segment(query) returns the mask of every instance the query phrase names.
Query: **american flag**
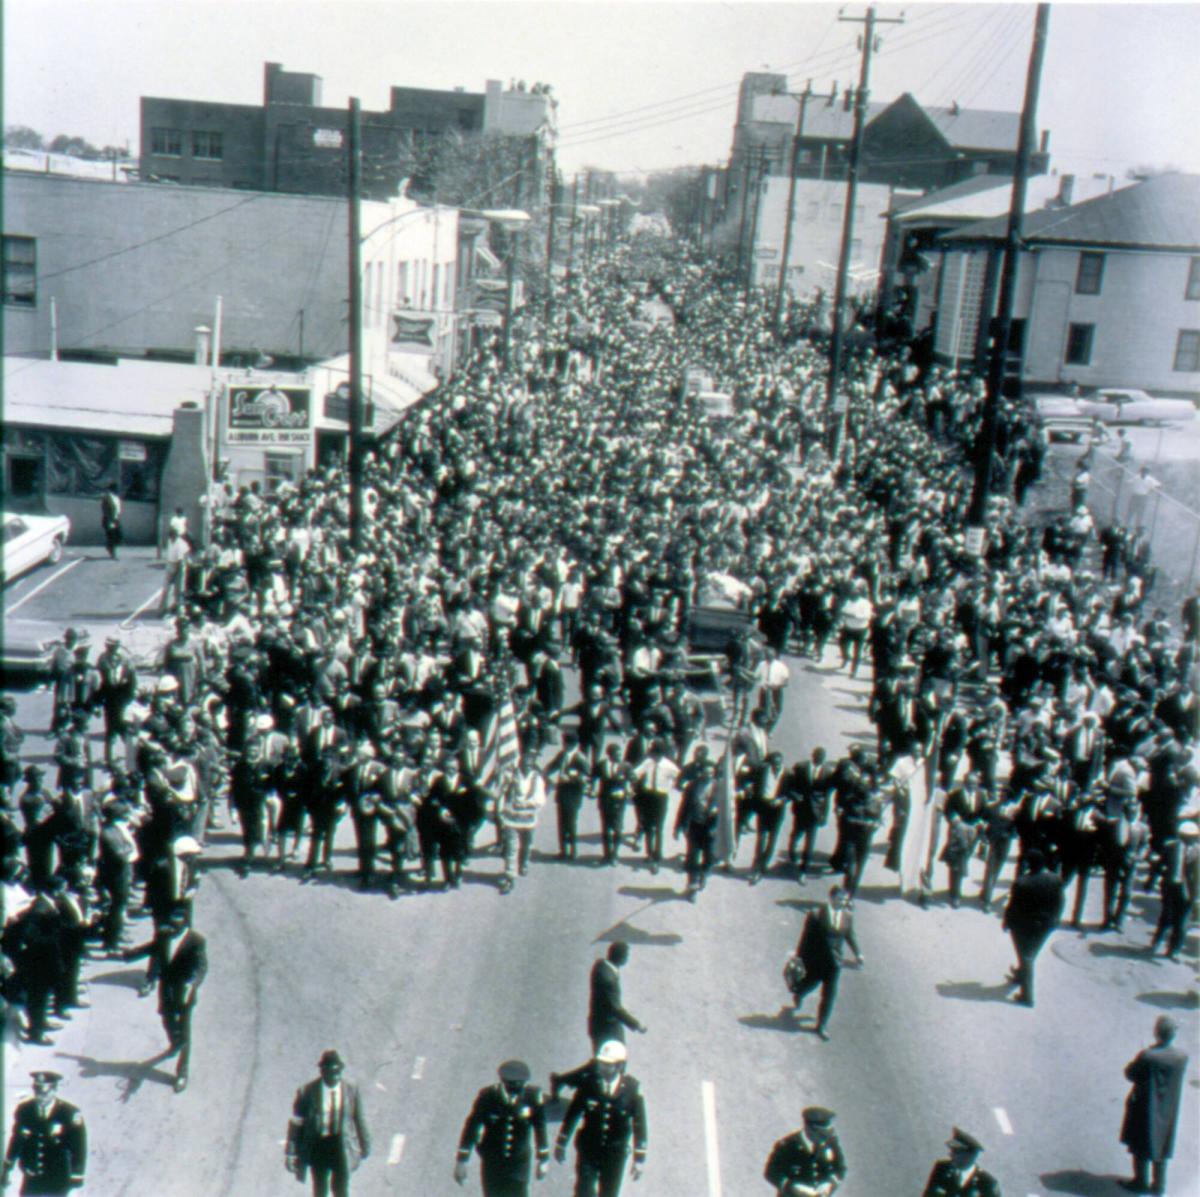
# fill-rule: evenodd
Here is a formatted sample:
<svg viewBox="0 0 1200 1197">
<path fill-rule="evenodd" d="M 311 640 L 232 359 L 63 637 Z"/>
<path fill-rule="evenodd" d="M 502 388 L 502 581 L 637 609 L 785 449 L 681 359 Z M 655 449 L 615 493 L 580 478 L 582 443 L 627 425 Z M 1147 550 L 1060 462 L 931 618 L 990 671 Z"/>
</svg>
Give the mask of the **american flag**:
<svg viewBox="0 0 1200 1197">
<path fill-rule="evenodd" d="M 485 790 L 491 788 L 494 782 L 518 764 L 520 755 L 518 728 L 516 714 L 511 695 L 507 694 L 502 699 L 498 712 L 491 718 L 484 738 L 482 759 L 480 769 L 480 784 Z"/>
<path fill-rule="evenodd" d="M 733 762 L 733 743 L 731 739 L 727 744 L 718 764 L 714 784 L 717 792 L 718 820 L 713 851 L 714 859 L 718 862 L 730 862 L 736 853 L 733 810 L 735 786 Z"/>
</svg>

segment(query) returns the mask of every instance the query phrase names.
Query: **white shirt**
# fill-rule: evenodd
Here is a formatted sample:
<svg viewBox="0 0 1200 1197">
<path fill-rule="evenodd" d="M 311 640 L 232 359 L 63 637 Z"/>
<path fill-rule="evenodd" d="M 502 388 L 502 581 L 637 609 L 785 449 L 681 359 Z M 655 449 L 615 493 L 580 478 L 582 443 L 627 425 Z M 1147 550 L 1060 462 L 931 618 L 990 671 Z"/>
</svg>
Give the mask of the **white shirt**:
<svg viewBox="0 0 1200 1197">
<path fill-rule="evenodd" d="M 342 1103 L 342 1085 L 339 1081 L 334 1087 L 322 1083 L 322 1134 L 329 1135 L 337 1133 L 339 1129 L 340 1115 Z"/>
</svg>

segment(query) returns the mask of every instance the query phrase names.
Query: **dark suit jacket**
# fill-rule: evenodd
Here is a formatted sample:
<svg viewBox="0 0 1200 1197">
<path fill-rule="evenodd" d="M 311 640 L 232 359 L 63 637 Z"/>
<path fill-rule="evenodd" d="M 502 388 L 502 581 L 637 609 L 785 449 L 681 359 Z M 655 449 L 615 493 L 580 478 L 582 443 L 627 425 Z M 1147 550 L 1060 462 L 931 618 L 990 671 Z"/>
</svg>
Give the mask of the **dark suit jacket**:
<svg viewBox="0 0 1200 1197">
<path fill-rule="evenodd" d="M 81 1185 L 86 1171 L 87 1137 L 83 1118 L 76 1106 L 56 1098 L 45 1119 L 38 1110 L 36 1098 L 30 1098 L 20 1103 L 15 1110 L 11 1135 L 5 1157 L 5 1166 L 12 1169 L 18 1162 L 26 1178 L 22 1191 L 51 1192 L 65 1192 L 72 1184 Z M 24 1187 L 35 1181 L 38 1187 Z"/>
<path fill-rule="evenodd" d="M 1059 923 L 1064 905 L 1064 886 L 1060 877 L 1054 872 L 1043 871 L 1018 877 L 1012 884 L 1004 917 L 1004 928 L 1016 935 L 1046 938 Z"/>
<path fill-rule="evenodd" d="M 817 909 L 808 913 L 796 951 L 804 965 L 807 975 L 825 977 L 841 968 L 845 944 L 850 945 L 857 958 L 860 954 L 854 932 L 852 915 L 847 911 L 842 911 L 835 926 L 834 912 L 826 902 Z"/>
<path fill-rule="evenodd" d="M 312 1161 L 313 1148 L 321 1134 L 322 1114 L 322 1080 L 318 1078 L 301 1087 L 295 1095 L 292 1117 L 289 1122 L 286 1151 L 289 1159 L 295 1159 L 301 1180 Z M 348 1169 L 353 1170 L 370 1153 L 370 1137 L 358 1088 L 349 1082 L 341 1081 L 343 1092 L 340 1141 Z"/>
<path fill-rule="evenodd" d="M 1186 1054 L 1172 1046 L 1156 1045 L 1139 1053 L 1125 1068 L 1125 1078 L 1134 1084 L 1126 1102 L 1120 1141 L 1134 1154 L 1155 1161 L 1169 1159 L 1173 1152 L 1174 1138 L 1187 1062 Z"/>
<path fill-rule="evenodd" d="M 516 1101 L 508 1101 L 501 1085 L 493 1084 L 479 1091 L 462 1129 L 458 1154 L 460 1159 L 468 1158 L 472 1149 L 476 1150 L 490 1171 L 499 1171 L 514 1178 L 527 1180 L 535 1150 L 538 1158 L 544 1161 L 549 1154 L 544 1106 L 540 1091 L 536 1086 L 526 1084 Z"/>
<path fill-rule="evenodd" d="M 632 1029 L 641 1024 L 622 1006 L 619 970 L 605 958 L 595 961 L 591 972 L 589 1013 L 587 1026 L 589 1037 L 596 1042 L 612 1039 L 624 1042 L 626 1026 Z"/>
<path fill-rule="evenodd" d="M 648 1141 L 647 1121 L 644 1101 L 637 1080 L 627 1075 L 621 1075 L 615 1094 L 606 1094 L 598 1075 L 585 1079 L 573 1096 L 562 1123 L 556 1143 L 565 1148 L 581 1119 L 582 1123 L 576 1143 L 577 1152 L 590 1162 L 597 1163 L 606 1159 L 623 1158 L 628 1154 L 631 1138 L 636 1162 L 640 1164 L 646 1153 Z"/>
</svg>

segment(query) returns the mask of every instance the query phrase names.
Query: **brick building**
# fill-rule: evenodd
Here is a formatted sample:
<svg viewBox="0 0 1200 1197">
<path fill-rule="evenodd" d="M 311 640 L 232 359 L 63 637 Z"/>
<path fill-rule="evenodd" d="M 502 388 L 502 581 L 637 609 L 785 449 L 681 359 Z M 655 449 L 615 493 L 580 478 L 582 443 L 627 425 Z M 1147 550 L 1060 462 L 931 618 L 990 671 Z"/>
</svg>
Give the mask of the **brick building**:
<svg viewBox="0 0 1200 1197">
<path fill-rule="evenodd" d="M 317 75 L 286 70 L 278 63 L 265 63 L 262 105 L 150 97 L 140 99 L 140 170 L 143 179 L 188 185 L 340 196 L 346 191 L 345 146 L 349 123 L 348 109 L 328 107 L 322 103 L 322 79 Z M 503 88 L 499 81 L 489 80 L 484 92 L 391 87 L 388 110 L 361 112 L 364 196 L 383 199 L 395 194 L 402 179 L 420 176 L 431 143 L 451 136 L 516 139 L 522 175 L 512 193 L 499 199 L 528 207 L 541 207 L 555 142 L 557 103 L 546 86 Z"/>
</svg>

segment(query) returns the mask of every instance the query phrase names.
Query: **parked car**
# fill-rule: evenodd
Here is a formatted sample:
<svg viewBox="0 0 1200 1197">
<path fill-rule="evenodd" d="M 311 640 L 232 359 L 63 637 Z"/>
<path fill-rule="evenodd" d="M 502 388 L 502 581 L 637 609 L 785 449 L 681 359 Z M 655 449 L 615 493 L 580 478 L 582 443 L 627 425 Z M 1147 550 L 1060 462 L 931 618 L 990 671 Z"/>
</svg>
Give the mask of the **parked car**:
<svg viewBox="0 0 1200 1197">
<path fill-rule="evenodd" d="M 1093 427 L 1094 417 L 1084 414 L 1077 399 L 1062 395 L 1033 395 L 1029 400 L 1035 417 L 1045 428 L 1050 441 L 1081 442 Z"/>
<path fill-rule="evenodd" d="M 3 516 L 3 563 L 5 580 L 9 581 L 44 562 L 55 564 L 60 560 L 70 533 L 70 519 L 65 516 L 39 516 L 5 512 Z"/>
<path fill-rule="evenodd" d="M 63 627 L 49 622 L 14 618 L 5 621 L 4 633 L 0 640 L 0 682 L 5 687 L 20 687 L 25 680 L 42 681 L 49 672 L 51 657 L 62 636 Z"/>
<path fill-rule="evenodd" d="M 1195 418 L 1197 409 L 1189 399 L 1156 398 L 1143 390 L 1123 388 L 1103 388 L 1092 394 L 1083 396 L 1077 400 L 1081 414 L 1115 424 L 1158 424 L 1190 421 Z"/>
</svg>

